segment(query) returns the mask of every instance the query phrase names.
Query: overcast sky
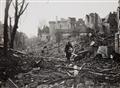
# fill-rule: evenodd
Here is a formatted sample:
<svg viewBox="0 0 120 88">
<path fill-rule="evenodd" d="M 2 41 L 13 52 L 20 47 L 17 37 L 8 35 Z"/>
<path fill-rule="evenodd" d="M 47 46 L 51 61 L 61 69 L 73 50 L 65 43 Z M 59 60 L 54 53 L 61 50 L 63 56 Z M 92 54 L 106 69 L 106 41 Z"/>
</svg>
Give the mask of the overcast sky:
<svg viewBox="0 0 120 88">
<path fill-rule="evenodd" d="M 48 24 L 48 21 L 52 20 L 56 20 L 56 16 L 59 18 L 57 19 L 71 17 L 82 18 L 84 19 L 86 14 L 88 14 L 94 12 L 98 13 L 101 18 L 102 16 L 102 18 L 109 14 L 109 12 L 112 12 L 117 10 L 118 2 L 118 0 L 27 0 L 29 1 L 29 5 L 27 9 L 23 15 L 21 17 L 19 24 L 19 28 L 18 30 L 23 32 L 27 34 L 30 37 L 37 35 L 37 30 L 38 26 L 43 26 L 44 24 Z M 5 0 L 0 0 L 0 21 L 2 21 L 3 23 L 4 16 Z M 10 13 L 13 14 L 13 9 L 12 10 L 11 8 Z"/>
</svg>

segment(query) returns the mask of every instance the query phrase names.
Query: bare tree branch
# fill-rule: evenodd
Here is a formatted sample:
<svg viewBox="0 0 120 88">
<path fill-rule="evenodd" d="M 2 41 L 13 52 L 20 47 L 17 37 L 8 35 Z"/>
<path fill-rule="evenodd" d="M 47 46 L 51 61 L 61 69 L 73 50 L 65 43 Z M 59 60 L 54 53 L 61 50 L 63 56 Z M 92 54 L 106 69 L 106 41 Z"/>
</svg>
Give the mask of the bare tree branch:
<svg viewBox="0 0 120 88">
<path fill-rule="evenodd" d="M 15 20 L 17 18 L 18 12 L 18 0 L 16 0 L 15 3 Z"/>
<path fill-rule="evenodd" d="M 25 6 L 25 0 L 23 0 L 20 2 L 17 0 L 15 0 L 15 7 L 14 20 L 14 24 L 11 36 L 10 48 L 13 48 L 14 46 L 14 41 L 17 30 L 20 16 L 23 14 L 26 9 L 28 5 L 28 2 Z"/>
<path fill-rule="evenodd" d="M 12 1 L 13 0 L 9 0 L 7 3 L 8 7 L 6 8 L 9 8 Z"/>
<path fill-rule="evenodd" d="M 12 1 L 13 0 L 6 0 L 5 10 L 4 23 L 4 55 L 7 55 L 8 43 L 8 23 L 9 9 L 10 5 Z"/>
<path fill-rule="evenodd" d="M 27 3 L 23 10 L 20 12 L 19 16 L 23 14 L 27 7 L 29 3 Z"/>
<path fill-rule="evenodd" d="M 15 10 L 15 4 L 13 2 L 12 4 Z"/>
<path fill-rule="evenodd" d="M 12 0 L 9 0 L 9 6 L 11 4 Z"/>
<path fill-rule="evenodd" d="M 18 3 L 18 6 L 22 4 L 22 1 Z"/>
<path fill-rule="evenodd" d="M 19 11 L 19 15 L 22 11 L 25 3 L 25 0 L 22 0 L 22 4 Z"/>
</svg>

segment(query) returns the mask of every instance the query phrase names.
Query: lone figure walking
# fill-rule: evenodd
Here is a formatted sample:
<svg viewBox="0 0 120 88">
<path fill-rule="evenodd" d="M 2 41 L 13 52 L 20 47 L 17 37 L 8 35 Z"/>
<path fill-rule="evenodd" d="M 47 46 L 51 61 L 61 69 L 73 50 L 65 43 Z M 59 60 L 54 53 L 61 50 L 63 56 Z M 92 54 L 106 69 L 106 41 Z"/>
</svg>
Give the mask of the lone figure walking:
<svg viewBox="0 0 120 88">
<path fill-rule="evenodd" d="M 71 43 L 69 42 L 68 42 L 65 47 L 65 51 L 67 60 L 67 62 L 70 62 L 70 59 L 73 51 L 73 47 Z"/>
</svg>

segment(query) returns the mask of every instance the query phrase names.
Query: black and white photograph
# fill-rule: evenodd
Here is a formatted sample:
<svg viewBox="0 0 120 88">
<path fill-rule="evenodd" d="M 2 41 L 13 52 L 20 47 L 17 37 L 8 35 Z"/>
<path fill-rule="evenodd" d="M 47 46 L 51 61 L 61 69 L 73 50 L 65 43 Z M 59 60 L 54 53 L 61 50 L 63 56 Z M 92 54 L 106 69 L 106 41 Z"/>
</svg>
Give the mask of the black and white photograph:
<svg viewBox="0 0 120 88">
<path fill-rule="evenodd" d="M 120 88 L 120 0 L 0 0 L 0 88 Z"/>
</svg>

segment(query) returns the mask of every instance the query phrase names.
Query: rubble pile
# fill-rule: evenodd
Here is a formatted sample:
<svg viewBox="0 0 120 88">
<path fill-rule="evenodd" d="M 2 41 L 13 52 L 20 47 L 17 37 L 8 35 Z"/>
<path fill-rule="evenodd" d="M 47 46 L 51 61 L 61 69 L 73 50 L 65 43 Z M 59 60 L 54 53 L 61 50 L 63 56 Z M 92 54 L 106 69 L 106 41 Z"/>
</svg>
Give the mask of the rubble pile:
<svg viewBox="0 0 120 88">
<path fill-rule="evenodd" d="M 116 87 L 114 88 L 119 88 L 120 78 L 120 69 L 119 71 L 120 65 L 118 63 L 111 61 L 108 60 L 106 61 L 99 60 L 99 62 L 95 61 L 97 60 L 93 61 L 91 58 L 91 61 L 87 62 L 82 61 L 83 59 L 79 62 L 75 64 L 73 61 L 71 64 L 67 64 L 66 62 L 58 60 L 46 60 L 42 62 L 43 64 L 43 66 L 34 68 L 32 68 L 32 70 L 26 73 L 20 73 L 18 76 L 17 74 L 18 78 L 16 81 L 17 84 L 22 87 L 23 86 L 28 85 L 28 88 L 66 88 L 70 88 L 75 85 L 78 86 L 84 86 L 83 88 L 88 85 L 87 82 L 90 81 L 90 84 L 93 83 L 93 86 L 97 86 L 94 88 L 98 88 L 98 86 L 111 86 L 111 88 L 113 88 L 114 85 Z M 77 65 L 78 74 L 75 77 L 74 74 L 74 69 L 74 65 Z M 77 87 L 75 88 L 79 88 L 81 87 Z M 42 87 L 45 86 L 47 87 Z M 84 67 L 83 65 L 84 63 Z M 80 68 L 82 69 L 79 69 Z M 23 84 L 20 84 L 21 83 Z"/>
<path fill-rule="evenodd" d="M 90 85 L 91 87 L 92 88 L 107 88 L 105 87 L 114 88 L 119 88 L 120 86 L 120 63 L 116 62 L 112 59 L 100 59 L 84 57 L 80 58 L 80 60 L 76 62 L 72 61 L 71 62 L 70 64 L 66 62 L 66 59 L 63 51 L 64 49 L 65 42 L 62 42 L 60 45 L 60 49 L 62 49 L 60 53 L 58 53 L 58 47 L 57 43 L 52 46 L 51 47 L 51 44 L 46 45 L 48 46 L 48 52 L 49 52 L 46 56 L 42 56 L 41 52 L 40 54 L 40 50 L 38 50 L 39 52 L 35 52 L 31 54 L 27 54 L 19 51 L 9 50 L 8 55 L 10 59 L 5 59 L 5 57 L 1 55 L 3 50 L 0 50 L 1 54 L 0 52 L 1 60 L 3 60 L 4 61 L 0 61 L 1 64 L 0 65 L 1 67 L 10 67 L 5 70 L 5 72 L 9 75 L 11 74 L 11 76 L 8 76 L 11 78 L 19 88 L 25 88 L 23 87 L 30 88 L 73 88 L 71 87 L 78 88 L 89 88 Z M 81 56 L 83 51 L 80 44 L 78 43 L 76 43 L 74 47 L 75 47 L 75 53 L 81 53 Z M 70 58 L 73 59 L 74 59 L 74 57 Z M 18 63 L 13 63 L 13 62 L 17 62 Z M 2 65 L 3 62 L 3 66 Z"/>
</svg>

